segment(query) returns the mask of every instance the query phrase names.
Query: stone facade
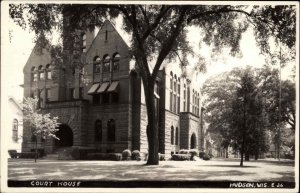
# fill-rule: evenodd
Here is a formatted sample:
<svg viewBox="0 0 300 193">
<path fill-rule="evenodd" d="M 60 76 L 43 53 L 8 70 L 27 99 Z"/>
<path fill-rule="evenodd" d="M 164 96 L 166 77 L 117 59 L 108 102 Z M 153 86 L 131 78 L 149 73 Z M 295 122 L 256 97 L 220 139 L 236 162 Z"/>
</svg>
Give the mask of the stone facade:
<svg viewBox="0 0 300 193">
<path fill-rule="evenodd" d="M 59 122 L 63 125 L 59 129 L 66 134 L 60 134 L 62 142 L 58 142 L 53 139 L 42 140 L 38 138 L 38 145 L 49 152 L 53 152 L 62 144 L 77 147 L 91 147 L 103 152 L 121 152 L 125 149 L 136 150 L 147 153 L 148 145 L 146 132 L 147 118 L 145 100 L 141 78 L 135 69 L 134 61 L 130 55 L 128 46 L 111 23 L 106 21 L 96 36 L 89 32 L 83 34 L 83 53 L 85 61 L 82 69 L 74 68 L 68 63 L 58 67 L 52 64 L 50 55 L 45 48 L 42 54 L 37 54 L 35 47 L 24 68 L 24 97 L 30 97 L 37 96 L 40 100 L 40 107 L 43 111 L 59 117 Z M 179 65 L 170 61 L 161 67 L 157 80 L 156 100 L 158 109 L 159 143 L 159 151 L 168 156 L 182 149 L 199 148 L 200 140 L 200 89 L 195 80 L 187 79 Z M 30 128 L 25 128 L 22 151 L 30 151 L 34 143 L 31 139 Z M 78 72 L 85 72 L 83 78 Z M 67 140 L 71 143 L 62 143 Z M 67 133 L 72 136 L 67 138 Z"/>
</svg>

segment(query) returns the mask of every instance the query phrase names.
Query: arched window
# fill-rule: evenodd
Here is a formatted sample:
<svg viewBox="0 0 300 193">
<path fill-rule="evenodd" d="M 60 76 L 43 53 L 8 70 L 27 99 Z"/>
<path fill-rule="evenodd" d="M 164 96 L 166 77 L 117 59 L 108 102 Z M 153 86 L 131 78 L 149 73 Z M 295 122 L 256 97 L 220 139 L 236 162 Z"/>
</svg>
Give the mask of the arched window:
<svg viewBox="0 0 300 193">
<path fill-rule="evenodd" d="M 32 81 L 35 82 L 37 81 L 37 75 L 36 68 L 34 67 L 32 67 L 31 72 Z"/>
<path fill-rule="evenodd" d="M 174 143 L 174 128 L 175 127 L 171 126 L 171 145 L 175 144 Z"/>
<path fill-rule="evenodd" d="M 44 70 L 42 65 L 41 64 L 38 68 L 39 76 L 39 80 L 44 80 L 45 79 L 45 75 Z"/>
<path fill-rule="evenodd" d="M 115 121 L 112 119 L 110 119 L 107 123 L 107 127 L 108 141 L 115 141 Z"/>
<path fill-rule="evenodd" d="M 175 145 L 178 145 L 179 137 L 179 131 L 178 127 L 176 127 L 175 136 Z"/>
<path fill-rule="evenodd" d="M 101 64 L 101 60 L 100 57 L 96 56 L 94 59 L 94 73 L 100 73 Z"/>
<path fill-rule="evenodd" d="M 105 55 L 103 58 L 103 73 L 111 71 L 110 70 L 110 56 L 109 55 Z"/>
<path fill-rule="evenodd" d="M 81 39 L 82 37 L 82 52 L 86 52 L 86 35 L 87 34 L 83 33 Z"/>
<path fill-rule="evenodd" d="M 197 145 L 197 142 L 195 133 L 193 133 L 191 137 L 190 145 L 190 149 L 195 149 Z"/>
<path fill-rule="evenodd" d="M 120 54 L 116 53 L 113 58 L 113 67 L 112 67 L 114 72 L 117 71 L 119 71 L 119 66 L 120 58 Z"/>
<path fill-rule="evenodd" d="M 18 141 L 18 120 L 16 119 L 13 120 L 12 136 L 13 141 L 16 142 Z"/>
<path fill-rule="evenodd" d="M 47 80 L 51 80 L 52 79 L 52 75 L 51 68 L 50 64 L 47 64 L 46 67 L 46 76 Z"/>
<path fill-rule="evenodd" d="M 102 141 L 102 121 L 100 120 L 96 120 L 95 125 L 95 141 Z"/>
</svg>

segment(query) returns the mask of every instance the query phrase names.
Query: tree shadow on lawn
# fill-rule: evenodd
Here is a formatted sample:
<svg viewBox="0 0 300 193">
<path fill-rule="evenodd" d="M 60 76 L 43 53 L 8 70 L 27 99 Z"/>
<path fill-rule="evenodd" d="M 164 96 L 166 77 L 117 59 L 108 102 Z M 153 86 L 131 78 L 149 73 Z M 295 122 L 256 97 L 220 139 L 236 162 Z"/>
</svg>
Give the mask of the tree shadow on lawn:
<svg viewBox="0 0 300 193">
<path fill-rule="evenodd" d="M 245 166 L 235 165 L 207 165 L 207 167 L 224 167 L 222 168 L 227 167 L 242 168 L 258 168 L 258 166 L 251 166 L 243 165 Z"/>
<path fill-rule="evenodd" d="M 277 173 L 277 175 L 281 175 L 283 177 L 278 178 L 278 177 L 269 178 L 266 180 L 275 181 L 282 181 L 295 182 L 295 173 L 293 172 L 270 172 L 276 175 Z"/>
</svg>

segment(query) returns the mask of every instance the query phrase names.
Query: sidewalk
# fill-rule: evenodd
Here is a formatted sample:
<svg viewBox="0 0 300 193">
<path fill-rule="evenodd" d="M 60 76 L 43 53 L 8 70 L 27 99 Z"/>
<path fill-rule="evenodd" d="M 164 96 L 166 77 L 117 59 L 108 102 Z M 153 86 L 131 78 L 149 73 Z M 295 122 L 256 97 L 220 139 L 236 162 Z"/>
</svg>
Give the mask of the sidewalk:
<svg viewBox="0 0 300 193">
<path fill-rule="evenodd" d="M 289 160 L 283 160 L 279 162 L 273 159 L 244 162 L 244 167 L 239 167 L 239 159 L 215 159 L 207 161 L 200 160 L 198 161 L 161 161 L 159 166 L 146 166 L 144 161 L 104 161 L 52 160 L 38 160 L 36 164 L 33 160 L 24 160 L 10 159 L 8 162 L 8 179 L 13 180 L 116 180 L 120 181 L 125 180 L 186 180 L 199 180 L 212 181 L 216 180 L 221 181 L 225 180 L 228 181 L 288 181 L 293 182 L 295 174 L 294 162 Z"/>
</svg>

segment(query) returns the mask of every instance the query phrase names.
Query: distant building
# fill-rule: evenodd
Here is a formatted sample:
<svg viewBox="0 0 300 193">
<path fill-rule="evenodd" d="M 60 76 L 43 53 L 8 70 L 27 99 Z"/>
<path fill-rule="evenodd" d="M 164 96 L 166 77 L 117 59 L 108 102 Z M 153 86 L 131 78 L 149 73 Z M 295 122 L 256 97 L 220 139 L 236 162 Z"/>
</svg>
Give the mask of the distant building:
<svg viewBox="0 0 300 193">
<path fill-rule="evenodd" d="M 58 66 L 51 64 L 51 57 L 46 48 L 41 55 L 35 53 L 36 47 L 32 52 L 24 68 L 24 97 L 38 97 L 40 108 L 54 116 L 58 116 L 61 126 L 56 134 L 61 140 L 37 138 L 39 146 L 45 148 L 47 152 L 52 152 L 59 148 L 68 146 L 79 147 L 93 147 L 102 152 L 121 152 L 125 149 L 136 150 L 146 152 L 148 147 L 146 133 L 147 118 L 143 86 L 139 72 L 129 52 L 129 48 L 111 23 L 107 19 L 96 36 L 91 32 L 82 33 L 81 39 L 82 47 L 81 52 L 85 59 L 86 63 L 82 69 L 74 68 L 69 64 Z M 181 149 L 200 149 L 201 129 L 200 119 L 201 111 L 201 96 L 200 87 L 193 78 L 184 77 L 184 72 L 178 64 L 174 64 L 170 61 L 161 68 L 155 86 L 155 101 L 158 115 L 159 137 L 159 153 L 170 155 L 177 152 Z M 29 151 L 34 148 L 35 140 L 31 135 L 30 128 L 25 128 L 24 133 L 23 151 Z"/>
<path fill-rule="evenodd" d="M 12 150 L 16 150 L 19 152 L 21 152 L 21 148 L 23 131 L 23 115 L 22 108 L 18 102 L 13 97 L 9 97 L 8 99 L 8 103 L 9 107 L 5 113 L 5 118 L 10 124 L 9 123 L 9 128 L 6 128 L 5 131 L 8 132 L 8 144 L 7 149 Z"/>
</svg>

